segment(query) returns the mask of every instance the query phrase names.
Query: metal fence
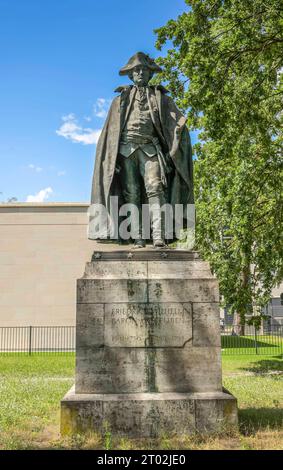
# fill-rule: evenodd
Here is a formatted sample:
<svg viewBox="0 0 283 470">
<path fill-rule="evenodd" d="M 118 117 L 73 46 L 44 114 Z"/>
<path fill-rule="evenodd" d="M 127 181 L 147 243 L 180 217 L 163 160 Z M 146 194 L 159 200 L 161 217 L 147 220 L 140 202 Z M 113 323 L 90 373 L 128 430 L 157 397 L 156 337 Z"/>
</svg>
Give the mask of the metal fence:
<svg viewBox="0 0 283 470">
<path fill-rule="evenodd" d="M 61 353 L 75 352 L 75 326 L 27 326 L 23 327 L 0 327 L 0 354 L 11 353 L 24 353 L 30 355 L 34 353 Z"/>
<path fill-rule="evenodd" d="M 256 354 L 265 355 L 281 355 L 283 352 L 283 325 L 276 325 L 266 328 L 258 330 L 253 326 L 246 325 L 245 330 L 243 335 L 236 334 L 234 326 L 225 327 L 221 329 L 221 347 L 223 355 Z"/>
<path fill-rule="evenodd" d="M 25 327 L 0 327 L 0 354 L 22 353 L 27 355 L 54 353 L 63 354 L 75 352 L 75 326 L 27 326 Z M 237 335 L 232 326 L 221 328 L 221 347 L 223 355 L 253 354 L 270 355 L 279 355 L 283 353 L 283 325 L 277 325 L 258 331 L 252 326 L 246 326 L 244 335 Z"/>
</svg>

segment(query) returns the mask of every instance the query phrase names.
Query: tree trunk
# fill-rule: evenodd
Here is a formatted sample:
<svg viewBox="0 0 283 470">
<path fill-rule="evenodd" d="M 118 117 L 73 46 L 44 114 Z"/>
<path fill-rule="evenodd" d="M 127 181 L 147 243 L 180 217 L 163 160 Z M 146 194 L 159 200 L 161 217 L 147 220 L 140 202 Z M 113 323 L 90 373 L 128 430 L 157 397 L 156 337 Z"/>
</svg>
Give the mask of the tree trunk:
<svg viewBox="0 0 283 470">
<path fill-rule="evenodd" d="M 242 318 L 240 314 L 241 313 L 236 312 L 234 315 L 233 328 L 234 332 L 238 335 L 243 336 L 245 335 L 245 323 L 242 322 Z"/>
<path fill-rule="evenodd" d="M 234 314 L 234 330 L 237 335 L 244 336 L 245 334 L 245 330 L 246 316 L 249 312 L 249 306 L 245 304 L 242 304 L 240 310 Z M 250 265 L 249 258 L 247 255 L 243 255 L 243 256 L 245 260 L 245 265 L 242 270 L 241 277 L 242 284 L 241 288 L 244 294 L 248 288 L 248 285 L 250 277 Z"/>
</svg>

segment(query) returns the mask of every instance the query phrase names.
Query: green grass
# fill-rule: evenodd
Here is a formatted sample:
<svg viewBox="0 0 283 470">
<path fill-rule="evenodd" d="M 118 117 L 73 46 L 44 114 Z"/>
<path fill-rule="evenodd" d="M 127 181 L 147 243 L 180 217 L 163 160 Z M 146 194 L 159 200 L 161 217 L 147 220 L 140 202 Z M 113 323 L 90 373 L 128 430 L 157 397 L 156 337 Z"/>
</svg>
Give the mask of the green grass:
<svg viewBox="0 0 283 470">
<path fill-rule="evenodd" d="M 61 356 L 51 355 L 43 356 L 9 355 L 0 358 L 0 448 L 25 448 L 29 445 L 29 441 L 47 426 L 54 423 L 55 415 L 57 411 L 60 400 L 73 383 L 74 365 L 74 355 L 70 356 Z M 24 437 L 25 432 L 28 439 L 26 443 Z"/>
<path fill-rule="evenodd" d="M 229 390 L 238 398 L 239 406 L 240 429 L 244 434 L 248 433 L 250 429 L 257 430 L 268 427 L 271 429 L 281 429 L 283 422 L 283 383 L 282 379 L 283 373 L 283 363 L 282 356 L 239 356 L 223 357 L 223 384 Z"/>
<path fill-rule="evenodd" d="M 262 335 L 258 336 L 256 343 L 254 336 L 240 336 L 222 335 L 221 338 L 222 355 L 230 355 L 234 354 L 238 355 L 243 354 L 254 354 L 256 345 L 260 355 L 266 355 L 270 354 L 274 356 L 282 354 L 283 350 L 283 339 L 281 336 L 271 335 Z"/>
<path fill-rule="evenodd" d="M 117 439 L 108 432 L 104 437 L 93 434 L 89 436 L 77 436 L 67 439 L 61 439 L 59 434 L 60 400 L 74 382 L 74 355 L 62 356 L 49 354 L 40 356 L 10 355 L 0 357 L 0 449 L 33 449 L 70 448 L 157 449 L 275 449 L 283 448 L 282 444 L 283 364 L 282 356 L 259 356 L 253 355 L 223 356 L 223 385 L 238 398 L 240 429 L 228 435 L 171 437 L 167 436 L 154 440 L 139 440 Z"/>
</svg>

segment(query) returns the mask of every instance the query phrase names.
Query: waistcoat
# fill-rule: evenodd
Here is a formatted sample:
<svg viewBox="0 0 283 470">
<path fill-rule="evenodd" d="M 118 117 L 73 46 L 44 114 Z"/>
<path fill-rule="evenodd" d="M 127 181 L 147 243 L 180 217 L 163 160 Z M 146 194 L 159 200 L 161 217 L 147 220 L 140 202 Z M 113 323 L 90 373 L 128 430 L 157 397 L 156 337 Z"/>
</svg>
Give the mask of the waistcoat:
<svg viewBox="0 0 283 470">
<path fill-rule="evenodd" d="M 121 141 L 126 142 L 130 141 L 140 143 L 151 142 L 151 138 L 157 136 L 154 125 L 151 118 L 147 96 L 146 91 L 146 87 L 139 87 L 136 92 L 129 115 L 128 119 L 122 132 Z"/>
</svg>

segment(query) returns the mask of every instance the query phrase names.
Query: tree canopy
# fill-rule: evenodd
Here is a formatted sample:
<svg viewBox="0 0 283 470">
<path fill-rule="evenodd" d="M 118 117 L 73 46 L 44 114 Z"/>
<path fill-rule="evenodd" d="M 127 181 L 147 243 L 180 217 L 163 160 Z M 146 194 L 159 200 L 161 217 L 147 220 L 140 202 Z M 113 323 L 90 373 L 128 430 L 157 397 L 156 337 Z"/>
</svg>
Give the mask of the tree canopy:
<svg viewBox="0 0 283 470">
<path fill-rule="evenodd" d="M 160 51 L 168 40 L 174 45 L 158 61 L 164 70 L 158 79 L 164 80 L 180 108 L 187 113 L 189 130 L 200 130 L 199 143 L 194 146 L 195 193 L 197 216 L 197 246 L 217 274 L 225 304 L 238 313 L 244 325 L 246 313 L 254 313 L 253 322 L 259 323 L 263 307 L 270 298 L 271 290 L 283 277 L 283 196 L 282 138 L 283 70 L 283 0 L 221 0 L 186 0 L 187 7 L 183 14 L 156 30 L 157 38 L 156 46 Z"/>
</svg>

